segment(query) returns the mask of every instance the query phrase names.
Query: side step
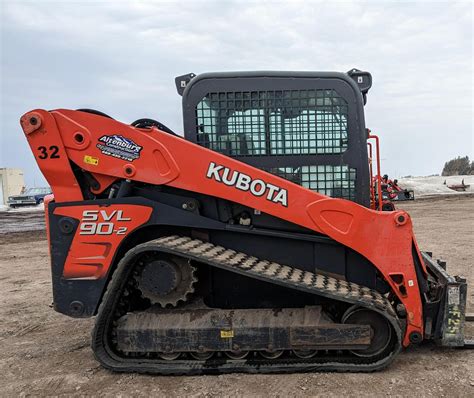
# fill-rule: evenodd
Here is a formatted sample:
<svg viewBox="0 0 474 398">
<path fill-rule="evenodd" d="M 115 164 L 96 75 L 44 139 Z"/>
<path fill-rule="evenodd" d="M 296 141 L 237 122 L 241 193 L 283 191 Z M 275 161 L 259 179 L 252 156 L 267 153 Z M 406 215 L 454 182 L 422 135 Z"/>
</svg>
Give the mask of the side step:
<svg viewBox="0 0 474 398">
<path fill-rule="evenodd" d="M 343 324 L 333 323 L 322 311 L 320 306 L 312 306 L 304 308 L 266 309 L 247 309 L 225 310 L 208 308 L 173 310 L 158 310 L 126 314 L 117 321 L 117 348 L 124 353 L 137 353 L 158 352 L 167 353 L 190 352 L 239 351 L 313 350 L 363 349 L 368 347 L 371 341 L 371 331 L 369 325 Z"/>
</svg>

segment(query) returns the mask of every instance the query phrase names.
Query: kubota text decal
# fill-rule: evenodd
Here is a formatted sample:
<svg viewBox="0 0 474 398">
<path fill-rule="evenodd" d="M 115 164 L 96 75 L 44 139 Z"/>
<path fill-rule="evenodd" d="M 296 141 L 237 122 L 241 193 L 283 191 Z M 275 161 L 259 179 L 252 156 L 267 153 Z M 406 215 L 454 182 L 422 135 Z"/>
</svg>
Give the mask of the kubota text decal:
<svg viewBox="0 0 474 398">
<path fill-rule="evenodd" d="M 244 191 L 248 191 L 253 195 L 257 197 L 265 196 L 266 199 L 274 203 L 278 203 L 287 208 L 288 202 L 288 194 L 287 190 L 259 179 L 255 179 L 241 172 L 235 170 L 231 170 L 227 167 L 210 162 L 206 176 L 206 177 L 229 186 L 233 186 L 238 189 Z"/>
</svg>

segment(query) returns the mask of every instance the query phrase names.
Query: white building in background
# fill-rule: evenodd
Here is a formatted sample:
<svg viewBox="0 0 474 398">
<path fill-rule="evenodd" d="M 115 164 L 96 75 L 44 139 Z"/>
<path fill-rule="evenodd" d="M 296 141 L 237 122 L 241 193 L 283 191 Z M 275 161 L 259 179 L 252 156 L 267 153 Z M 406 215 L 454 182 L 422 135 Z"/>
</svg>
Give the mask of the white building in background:
<svg viewBox="0 0 474 398">
<path fill-rule="evenodd" d="M 22 169 L 8 168 L 0 168 L 0 206 L 7 204 L 8 197 L 13 195 L 17 195 L 21 194 L 25 187 L 24 177 Z"/>
</svg>

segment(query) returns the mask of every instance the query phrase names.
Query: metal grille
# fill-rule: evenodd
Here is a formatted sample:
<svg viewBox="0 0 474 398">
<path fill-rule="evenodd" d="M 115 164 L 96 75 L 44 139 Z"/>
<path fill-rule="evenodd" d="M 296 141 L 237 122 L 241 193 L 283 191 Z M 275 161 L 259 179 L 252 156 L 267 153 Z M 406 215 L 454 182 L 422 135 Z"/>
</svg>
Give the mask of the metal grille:
<svg viewBox="0 0 474 398">
<path fill-rule="evenodd" d="M 348 110 L 347 102 L 334 90 L 283 90 L 279 91 L 249 91 L 209 93 L 199 102 L 196 109 L 198 143 L 217 151 L 232 156 L 294 155 L 315 154 L 335 154 L 344 152 L 347 148 L 348 142 L 347 128 Z"/>
<path fill-rule="evenodd" d="M 321 165 L 314 165 L 310 166 L 290 167 L 268 168 L 264 168 L 265 171 L 272 173 L 295 183 L 328 196 L 351 200 L 355 200 L 356 196 L 356 169 L 350 168 L 346 165 L 339 166 Z"/>
</svg>

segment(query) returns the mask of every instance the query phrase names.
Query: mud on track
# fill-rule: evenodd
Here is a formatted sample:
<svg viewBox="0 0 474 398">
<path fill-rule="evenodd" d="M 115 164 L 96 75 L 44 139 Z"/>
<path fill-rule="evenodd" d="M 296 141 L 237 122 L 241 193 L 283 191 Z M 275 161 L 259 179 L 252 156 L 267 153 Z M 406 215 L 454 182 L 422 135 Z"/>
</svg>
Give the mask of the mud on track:
<svg viewBox="0 0 474 398">
<path fill-rule="evenodd" d="M 0 228 L 29 232 L 0 233 L 0 349 L 0 396 L 35 395 L 67 395 L 146 396 L 155 395 L 178 396 L 229 396 L 270 395 L 283 397 L 296 395 L 343 396 L 442 396 L 457 397 L 474 395 L 474 351 L 441 350 L 429 345 L 409 349 L 400 355 L 387 370 L 371 374 L 342 374 L 318 373 L 279 375 L 247 375 L 237 374 L 218 376 L 180 377 L 162 377 L 131 374 L 113 374 L 101 368 L 94 359 L 89 347 L 89 342 L 93 319 L 71 319 L 51 310 L 51 288 L 48 253 L 42 212 L 29 216 L 9 212 L 0 216 Z M 453 197 L 404 203 L 402 207 L 410 213 L 414 221 L 415 231 L 420 247 L 447 261 L 449 273 L 464 274 L 471 286 L 468 292 L 469 310 L 474 313 L 474 197 Z"/>
</svg>

